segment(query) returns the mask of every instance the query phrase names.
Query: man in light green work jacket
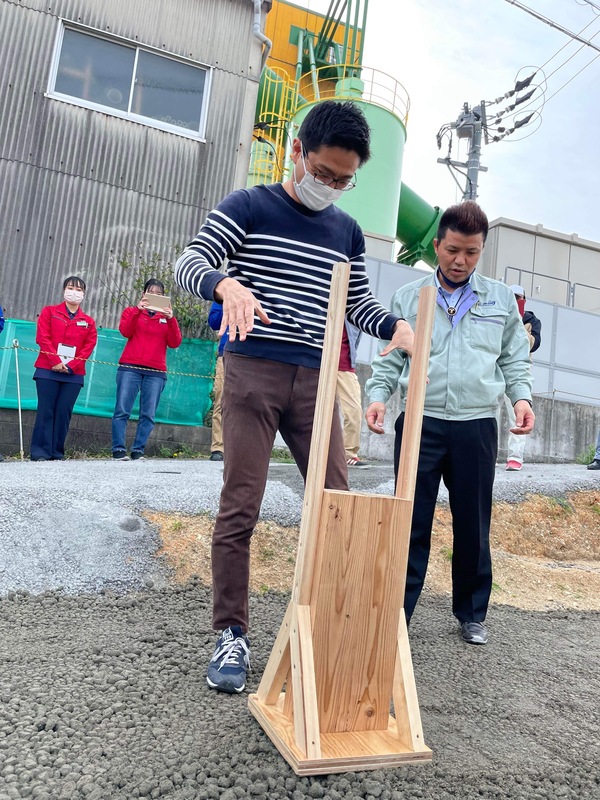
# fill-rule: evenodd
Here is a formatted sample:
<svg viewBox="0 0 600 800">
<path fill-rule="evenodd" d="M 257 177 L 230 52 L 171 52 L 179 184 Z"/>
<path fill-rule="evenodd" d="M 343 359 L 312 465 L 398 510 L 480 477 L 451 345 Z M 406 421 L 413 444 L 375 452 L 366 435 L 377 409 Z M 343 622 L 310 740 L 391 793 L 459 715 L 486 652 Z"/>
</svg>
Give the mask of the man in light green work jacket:
<svg viewBox="0 0 600 800">
<path fill-rule="evenodd" d="M 512 291 L 502 283 L 475 273 L 488 231 L 488 220 L 476 202 L 470 201 L 448 208 L 441 217 L 434 244 L 439 264 L 435 272 L 398 290 L 392 298 L 391 312 L 407 320 L 414 329 L 419 292 L 423 286 L 436 285 L 438 292 L 426 394 L 411 534 L 404 609 L 409 622 L 423 586 L 429 556 L 434 512 L 441 478 L 448 489 L 453 523 L 452 579 L 453 583 L 452 612 L 459 621 L 462 638 L 470 644 L 486 644 L 488 637 L 485 621 L 492 584 L 492 570 L 489 537 L 497 446 L 496 410 L 505 392 L 514 406 L 516 422 L 512 432 L 520 436 L 531 432 L 535 420 L 531 400 L 532 381 L 528 339 Z M 405 406 L 410 360 L 399 350 L 374 360 L 372 377 L 365 385 L 370 404 L 365 415 L 369 429 L 382 434 L 386 402 L 397 389 Z M 395 468 L 397 473 L 404 418 L 403 412 L 395 422 Z"/>
</svg>

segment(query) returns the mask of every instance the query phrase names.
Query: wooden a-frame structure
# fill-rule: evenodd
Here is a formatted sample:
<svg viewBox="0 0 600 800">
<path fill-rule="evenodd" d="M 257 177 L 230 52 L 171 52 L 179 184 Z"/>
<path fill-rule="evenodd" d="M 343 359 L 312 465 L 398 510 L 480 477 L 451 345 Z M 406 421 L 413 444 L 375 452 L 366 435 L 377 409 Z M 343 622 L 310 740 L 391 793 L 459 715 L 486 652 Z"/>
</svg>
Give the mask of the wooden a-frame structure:
<svg viewBox="0 0 600 800">
<path fill-rule="evenodd" d="M 427 370 L 435 304 L 435 288 L 425 286 L 420 294 L 399 472 L 395 496 L 325 490 L 324 485 L 350 266 L 338 263 L 334 270 L 300 530 L 297 562 L 291 599 L 256 694 L 249 696 L 249 708 L 280 752 L 299 776 L 392 767 L 431 760 L 431 752 L 424 742 L 403 605 L 405 580 Z M 389 712 L 393 700 L 394 716 Z"/>
</svg>

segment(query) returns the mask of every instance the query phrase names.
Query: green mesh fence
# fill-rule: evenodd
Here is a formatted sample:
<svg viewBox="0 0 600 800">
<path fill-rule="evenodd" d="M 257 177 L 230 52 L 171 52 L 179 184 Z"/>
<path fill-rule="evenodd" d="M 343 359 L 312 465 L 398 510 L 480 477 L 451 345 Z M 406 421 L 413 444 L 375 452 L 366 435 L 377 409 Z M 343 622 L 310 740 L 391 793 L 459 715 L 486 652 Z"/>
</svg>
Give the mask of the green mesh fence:
<svg viewBox="0 0 600 800">
<path fill-rule="evenodd" d="M 203 340 L 184 339 L 179 349 L 167 351 L 168 380 L 160 401 L 156 417 L 156 422 L 184 425 L 203 425 L 205 414 L 210 409 L 217 343 Z M 0 337 L 0 408 L 18 408 L 16 361 L 17 353 L 20 380 L 21 408 L 29 410 L 37 410 L 37 393 L 33 379 L 34 363 L 40 350 L 35 341 L 36 324 L 28 321 L 7 319 L 4 330 Z M 99 329 L 97 346 L 87 364 L 84 385 L 74 409 L 74 413 L 91 416 L 113 417 L 116 391 L 116 371 L 125 340 L 117 330 Z M 139 408 L 137 400 L 131 419 L 137 419 Z M 18 348 L 12 347 L 14 339 L 18 341 Z"/>
</svg>

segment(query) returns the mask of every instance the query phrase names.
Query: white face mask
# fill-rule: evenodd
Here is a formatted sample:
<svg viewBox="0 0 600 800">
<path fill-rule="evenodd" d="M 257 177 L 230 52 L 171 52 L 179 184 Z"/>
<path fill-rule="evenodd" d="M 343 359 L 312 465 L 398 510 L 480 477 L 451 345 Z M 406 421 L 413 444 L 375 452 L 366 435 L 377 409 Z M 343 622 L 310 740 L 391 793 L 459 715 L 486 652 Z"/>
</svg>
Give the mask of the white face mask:
<svg viewBox="0 0 600 800">
<path fill-rule="evenodd" d="M 79 305 L 83 300 L 84 296 L 84 292 L 80 290 L 70 289 L 66 289 L 64 292 L 64 300 L 69 303 L 73 305 Z"/>
<path fill-rule="evenodd" d="M 296 194 L 302 204 L 313 211 L 321 211 L 335 202 L 344 194 L 344 190 L 339 189 L 335 189 L 330 186 L 319 183 L 315 181 L 313 176 L 307 170 L 303 151 L 301 155 L 304 170 L 304 174 L 299 183 L 296 179 L 296 168 L 297 164 L 294 165 L 293 184 Z"/>
</svg>

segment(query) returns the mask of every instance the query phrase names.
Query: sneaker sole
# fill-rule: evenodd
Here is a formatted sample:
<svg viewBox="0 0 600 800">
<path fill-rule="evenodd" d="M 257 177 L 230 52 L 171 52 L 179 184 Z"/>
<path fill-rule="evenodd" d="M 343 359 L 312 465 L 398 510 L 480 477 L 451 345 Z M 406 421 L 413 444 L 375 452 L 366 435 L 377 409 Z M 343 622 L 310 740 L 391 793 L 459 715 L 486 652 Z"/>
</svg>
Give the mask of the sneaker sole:
<svg viewBox="0 0 600 800">
<path fill-rule="evenodd" d="M 207 676 L 206 680 L 209 688 L 226 693 L 234 694 L 243 692 L 245 688 L 245 683 L 240 687 L 236 687 L 229 683 L 224 683 L 218 684 L 211 682 Z"/>
<path fill-rule="evenodd" d="M 468 644 L 477 645 L 481 646 L 487 644 L 487 640 L 485 640 L 465 639 L 463 636 L 463 641 Z"/>
</svg>

